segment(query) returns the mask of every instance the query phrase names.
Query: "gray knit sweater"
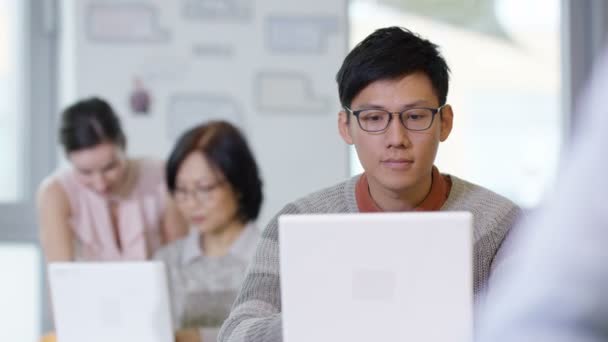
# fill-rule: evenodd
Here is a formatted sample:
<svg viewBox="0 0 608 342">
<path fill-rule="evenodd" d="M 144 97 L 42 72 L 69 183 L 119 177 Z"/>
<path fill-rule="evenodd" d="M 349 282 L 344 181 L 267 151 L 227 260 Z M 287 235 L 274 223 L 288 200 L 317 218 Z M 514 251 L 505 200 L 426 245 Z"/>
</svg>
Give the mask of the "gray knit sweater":
<svg viewBox="0 0 608 342">
<path fill-rule="evenodd" d="M 254 258 L 239 294 L 228 319 L 224 323 L 219 334 L 218 342 L 282 342 L 278 231 L 278 217 L 285 214 L 326 213 L 359 213 L 355 197 L 355 186 L 360 176 L 356 176 L 347 181 L 312 194 L 287 205 L 272 219 L 263 233 Z M 443 211 L 470 211 L 474 217 L 474 290 L 476 300 L 481 295 L 488 281 L 495 257 L 504 238 L 520 214 L 520 209 L 509 200 L 481 187 L 451 176 L 452 186 L 447 200 L 441 209 Z"/>
</svg>

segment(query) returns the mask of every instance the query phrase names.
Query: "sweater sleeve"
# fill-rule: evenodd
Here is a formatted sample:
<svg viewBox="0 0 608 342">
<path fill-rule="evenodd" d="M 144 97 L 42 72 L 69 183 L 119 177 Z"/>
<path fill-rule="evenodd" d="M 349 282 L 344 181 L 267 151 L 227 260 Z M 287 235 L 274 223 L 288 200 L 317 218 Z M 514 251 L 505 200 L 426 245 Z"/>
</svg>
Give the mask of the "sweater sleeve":
<svg viewBox="0 0 608 342">
<path fill-rule="evenodd" d="M 490 275 L 490 282 L 491 284 L 492 278 L 496 276 L 495 274 L 500 273 L 504 265 L 510 263 L 514 252 L 513 241 L 520 234 L 521 226 L 517 223 L 525 219 L 522 209 L 516 206 L 510 209 L 500 220 L 500 224 L 498 226 L 507 228 L 494 233 L 498 248 L 491 262 Z"/>
<path fill-rule="evenodd" d="M 270 222 L 261 236 L 254 259 L 250 265 L 240 292 L 233 306 L 230 314 L 219 332 L 218 341 L 223 342 L 282 342 L 282 335 L 279 260 L 278 225 L 278 217 L 285 214 L 297 214 L 298 210 L 295 205 L 288 205 L 279 212 Z"/>
<path fill-rule="evenodd" d="M 520 207 L 514 206 L 504 216 L 499 219 L 498 227 L 506 227 L 506 229 L 495 231 L 492 235 L 495 243 L 498 247 L 491 261 L 487 282 L 483 287 L 483 289 L 476 298 L 476 305 L 478 308 L 483 306 L 488 293 L 497 282 L 501 282 L 505 275 L 506 270 L 513 267 L 516 262 L 517 250 L 514 246 L 514 241 L 521 233 L 521 226 L 520 222 L 527 219 Z"/>
</svg>

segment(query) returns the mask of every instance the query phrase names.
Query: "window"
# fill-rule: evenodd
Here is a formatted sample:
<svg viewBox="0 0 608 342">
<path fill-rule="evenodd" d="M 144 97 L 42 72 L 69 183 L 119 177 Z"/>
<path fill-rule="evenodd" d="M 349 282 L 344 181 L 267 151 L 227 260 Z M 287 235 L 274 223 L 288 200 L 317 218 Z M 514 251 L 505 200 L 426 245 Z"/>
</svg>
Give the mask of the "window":
<svg viewBox="0 0 608 342">
<path fill-rule="evenodd" d="M 50 329 L 50 320 L 47 315 L 46 292 L 42 279 L 43 271 L 38 242 L 34 200 L 37 186 L 45 175 L 50 173 L 54 164 L 56 154 L 54 114 L 56 110 L 54 88 L 56 64 L 53 51 L 55 46 L 54 21 L 55 17 L 51 1 L 38 1 L 6 0 L 0 2 L 0 217 L 0 267 L 8 273 L 0 284 L 0 322 L 5 322 L 0 330 L 0 340 L 13 341 L 37 341 L 41 332 Z"/>
<path fill-rule="evenodd" d="M 20 200 L 22 188 L 22 160 L 20 156 L 23 155 L 23 136 L 22 131 L 24 116 L 23 96 L 24 72 L 23 58 L 24 48 L 23 44 L 26 35 L 24 30 L 22 1 L 12 0 L 0 2 L 0 132 L 0 164 L 2 168 L 0 175 L 0 202 L 14 202 Z"/>
</svg>

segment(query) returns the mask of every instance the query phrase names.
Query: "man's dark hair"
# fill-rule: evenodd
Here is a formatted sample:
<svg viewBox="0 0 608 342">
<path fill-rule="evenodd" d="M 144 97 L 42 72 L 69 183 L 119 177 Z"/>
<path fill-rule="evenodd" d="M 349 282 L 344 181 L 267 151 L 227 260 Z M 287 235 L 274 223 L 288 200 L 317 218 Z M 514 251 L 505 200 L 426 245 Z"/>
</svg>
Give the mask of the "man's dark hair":
<svg viewBox="0 0 608 342">
<path fill-rule="evenodd" d="M 183 134 L 177 142 L 170 155 L 166 165 L 166 180 L 168 188 L 171 194 L 175 193 L 178 172 L 185 159 L 192 153 L 200 153 L 214 169 L 221 173 L 234 190 L 238 197 L 238 216 L 244 222 L 257 219 L 263 199 L 262 188 L 262 183 L 257 165 L 253 155 L 245 139 L 239 130 L 230 123 L 223 121 L 213 121 L 208 123 L 194 127 Z"/>
<path fill-rule="evenodd" d="M 74 152 L 78 150 L 90 148 L 102 143 L 107 142 L 114 143 L 122 148 L 126 148 L 126 138 L 124 134 L 118 117 L 110 105 L 105 101 L 99 98 L 93 97 L 76 102 L 65 109 L 62 114 L 59 132 L 59 139 L 66 153 Z"/>
<path fill-rule="evenodd" d="M 440 105 L 445 104 L 447 98 L 449 78 L 449 67 L 435 44 L 404 28 L 398 27 L 390 27 L 377 30 L 360 42 L 346 57 L 336 76 L 341 104 L 344 107 L 350 107 L 352 101 L 360 91 L 373 82 L 380 80 L 388 80 L 400 78 L 418 72 L 424 73 L 430 80 Z"/>
</svg>

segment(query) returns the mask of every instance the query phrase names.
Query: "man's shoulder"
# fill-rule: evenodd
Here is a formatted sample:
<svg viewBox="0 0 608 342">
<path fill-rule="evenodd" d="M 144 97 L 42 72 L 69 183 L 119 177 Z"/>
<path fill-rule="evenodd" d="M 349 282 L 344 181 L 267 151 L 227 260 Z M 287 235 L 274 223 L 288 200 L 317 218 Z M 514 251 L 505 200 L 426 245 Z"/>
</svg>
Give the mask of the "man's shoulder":
<svg viewBox="0 0 608 342">
<path fill-rule="evenodd" d="M 299 213 L 337 213 L 353 211 L 353 204 L 356 204 L 354 191 L 354 187 L 359 176 L 355 176 L 347 180 L 331 186 L 318 190 L 296 200 L 290 204 L 295 207 Z"/>
<path fill-rule="evenodd" d="M 481 186 L 454 176 L 450 176 L 452 183 L 452 187 L 446 203 L 450 208 L 465 209 L 465 207 L 490 209 L 501 210 L 511 210 L 519 207 L 511 200 L 493 191 Z"/>
<path fill-rule="evenodd" d="M 347 180 L 334 185 L 314 192 L 293 201 L 285 205 L 270 221 L 263 232 L 261 238 L 276 241 L 278 240 L 278 218 L 283 215 L 310 214 L 318 214 L 339 213 L 356 212 L 357 208 L 354 191 L 354 187 L 359 177 L 355 176 Z"/>
<path fill-rule="evenodd" d="M 521 208 L 511 200 L 488 189 L 476 184 L 451 176 L 452 182 L 452 189 L 443 210 L 457 210 L 468 211 L 472 213 L 474 217 L 474 224 L 477 235 L 484 235 L 490 233 L 502 236 L 512 228 L 521 217 L 522 213 Z"/>
</svg>

